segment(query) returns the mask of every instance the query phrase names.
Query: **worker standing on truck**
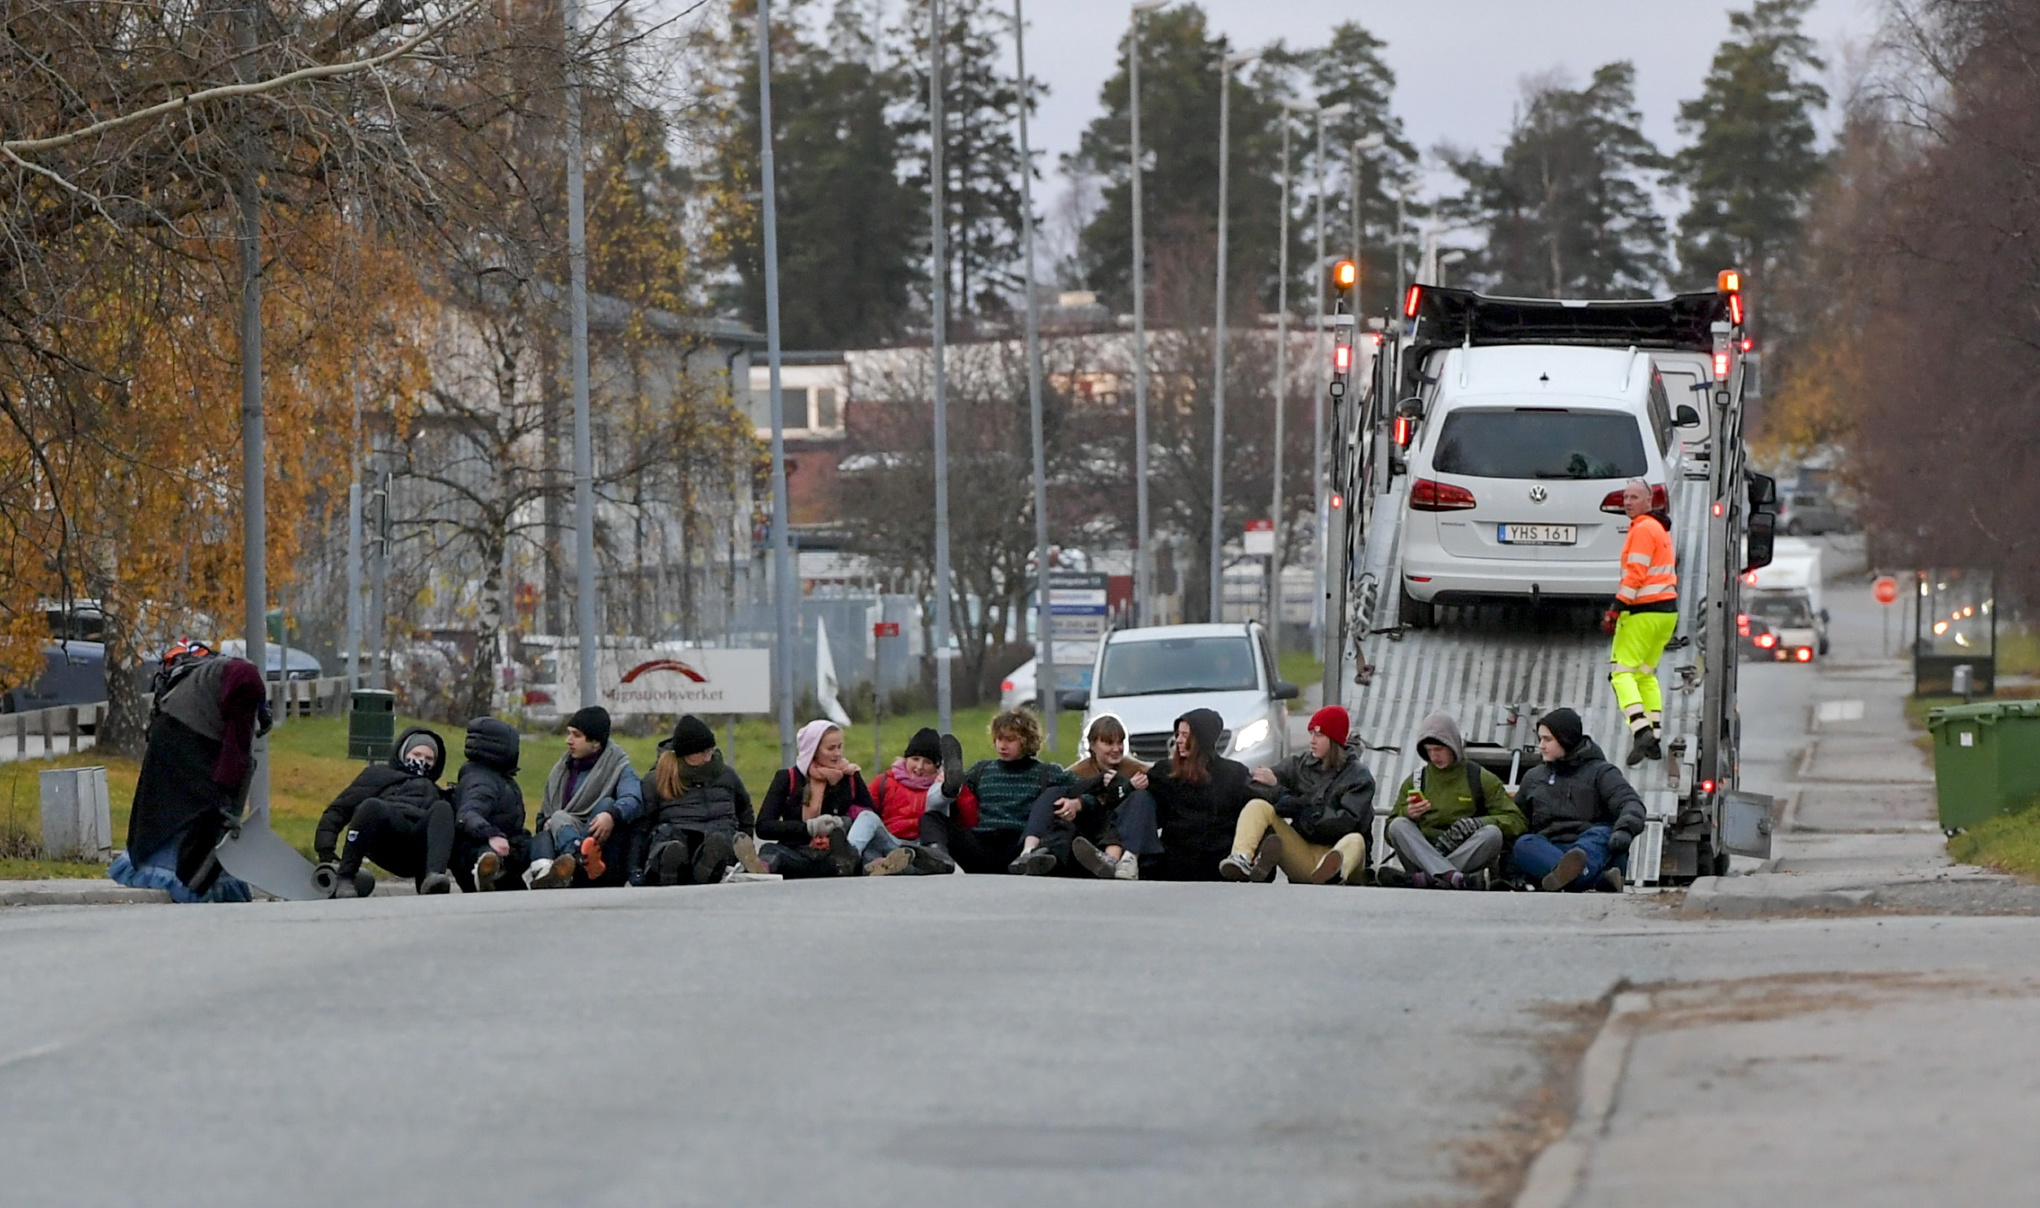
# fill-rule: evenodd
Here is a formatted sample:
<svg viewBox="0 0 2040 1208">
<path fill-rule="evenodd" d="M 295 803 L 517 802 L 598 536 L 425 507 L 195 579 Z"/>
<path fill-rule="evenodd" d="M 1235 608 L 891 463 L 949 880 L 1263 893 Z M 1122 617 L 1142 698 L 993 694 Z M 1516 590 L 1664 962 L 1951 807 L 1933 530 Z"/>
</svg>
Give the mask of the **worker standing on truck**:
<svg viewBox="0 0 2040 1208">
<path fill-rule="evenodd" d="M 1669 532 L 1669 513 L 1653 509 L 1653 490 L 1643 480 L 1631 480 L 1623 490 L 1623 507 L 1631 522 L 1621 558 L 1621 577 L 1614 604 L 1605 615 L 1603 629 L 1613 634 L 1609 679 L 1632 733 L 1632 745 L 1625 761 L 1630 766 L 1663 756 L 1659 735 L 1662 719 L 1662 690 L 1655 671 L 1677 626 L 1677 580 L 1675 551 Z"/>
</svg>

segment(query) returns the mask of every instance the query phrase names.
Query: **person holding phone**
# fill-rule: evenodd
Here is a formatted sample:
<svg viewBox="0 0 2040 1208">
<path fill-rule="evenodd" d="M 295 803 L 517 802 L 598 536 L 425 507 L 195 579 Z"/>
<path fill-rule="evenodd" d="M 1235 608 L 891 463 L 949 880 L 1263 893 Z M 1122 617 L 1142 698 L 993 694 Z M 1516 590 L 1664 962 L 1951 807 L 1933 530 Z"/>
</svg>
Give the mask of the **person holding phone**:
<svg viewBox="0 0 2040 1208">
<path fill-rule="evenodd" d="M 1423 760 L 1417 771 L 1403 781 L 1385 833 L 1387 844 L 1401 860 L 1401 868 L 1385 865 L 1376 872 L 1379 885 L 1425 888 L 1488 888 L 1494 867 L 1508 842 L 1527 831 L 1527 821 L 1498 776 L 1464 757 L 1465 744 L 1455 717 L 1440 710 L 1423 719 L 1415 746 Z"/>
</svg>

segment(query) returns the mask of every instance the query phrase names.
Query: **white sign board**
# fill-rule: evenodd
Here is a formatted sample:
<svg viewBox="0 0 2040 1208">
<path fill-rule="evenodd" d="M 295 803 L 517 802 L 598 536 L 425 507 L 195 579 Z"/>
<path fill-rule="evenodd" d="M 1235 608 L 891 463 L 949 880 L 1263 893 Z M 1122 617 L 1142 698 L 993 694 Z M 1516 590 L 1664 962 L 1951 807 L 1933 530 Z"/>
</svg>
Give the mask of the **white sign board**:
<svg viewBox="0 0 2040 1208">
<path fill-rule="evenodd" d="M 597 670 L 602 690 L 601 703 L 614 714 L 765 713 L 771 712 L 770 651 L 759 649 L 700 649 L 658 650 L 647 648 L 601 650 Z"/>
<path fill-rule="evenodd" d="M 1275 535 L 1272 521 L 1262 519 L 1248 520 L 1243 533 L 1242 551 L 1247 556 L 1273 556 L 1275 552 Z"/>
</svg>

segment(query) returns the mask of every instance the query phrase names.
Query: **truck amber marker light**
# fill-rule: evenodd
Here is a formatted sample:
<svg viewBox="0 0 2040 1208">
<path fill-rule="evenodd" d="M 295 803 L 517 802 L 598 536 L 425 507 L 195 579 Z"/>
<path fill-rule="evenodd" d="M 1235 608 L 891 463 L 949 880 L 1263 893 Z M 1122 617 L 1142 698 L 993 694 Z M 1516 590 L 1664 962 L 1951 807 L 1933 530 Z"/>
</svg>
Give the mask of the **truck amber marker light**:
<svg viewBox="0 0 2040 1208">
<path fill-rule="evenodd" d="M 1719 272 L 1717 278 L 1717 286 L 1719 291 L 1726 293 L 1738 293 L 1742 288 L 1742 284 L 1739 271 L 1732 269 L 1724 269 Z"/>
<path fill-rule="evenodd" d="M 1339 288 L 1348 289 L 1354 285 L 1357 279 L 1357 267 L 1353 261 L 1347 260 L 1341 260 L 1336 266 L 1334 270 L 1335 283 Z"/>
</svg>

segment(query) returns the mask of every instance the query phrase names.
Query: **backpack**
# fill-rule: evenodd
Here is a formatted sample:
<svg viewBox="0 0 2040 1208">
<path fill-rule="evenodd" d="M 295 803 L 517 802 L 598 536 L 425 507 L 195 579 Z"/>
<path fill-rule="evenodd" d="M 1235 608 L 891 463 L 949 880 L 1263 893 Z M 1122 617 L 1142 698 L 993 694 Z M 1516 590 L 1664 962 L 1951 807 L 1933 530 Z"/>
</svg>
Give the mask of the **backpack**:
<svg viewBox="0 0 2040 1208">
<path fill-rule="evenodd" d="M 151 702 L 149 719 L 152 723 L 160 714 L 162 702 L 167 695 L 186 680 L 200 666 L 214 656 L 180 659 L 171 665 L 159 667 L 151 681 Z"/>
</svg>

